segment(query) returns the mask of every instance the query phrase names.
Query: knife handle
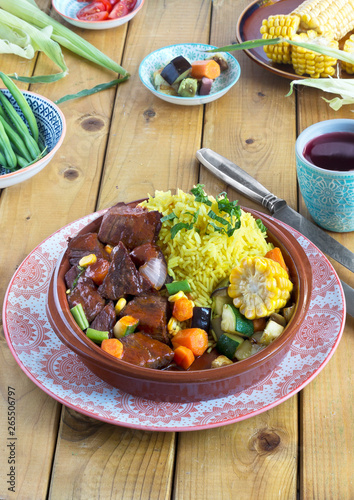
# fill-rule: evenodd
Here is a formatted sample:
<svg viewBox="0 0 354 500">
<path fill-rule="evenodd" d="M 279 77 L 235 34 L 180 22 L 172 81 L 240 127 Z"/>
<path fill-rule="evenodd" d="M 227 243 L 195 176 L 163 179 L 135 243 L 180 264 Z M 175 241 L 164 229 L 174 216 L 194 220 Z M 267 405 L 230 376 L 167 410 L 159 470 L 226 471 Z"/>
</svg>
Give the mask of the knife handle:
<svg viewBox="0 0 354 500">
<path fill-rule="evenodd" d="M 273 213 L 276 208 L 280 208 L 281 205 L 286 205 L 285 201 L 277 197 L 269 191 L 260 183 L 245 171 L 235 164 L 221 155 L 208 148 L 203 148 L 197 151 L 196 155 L 199 161 L 209 170 L 215 175 L 241 193 L 253 201 L 263 206 Z"/>
</svg>

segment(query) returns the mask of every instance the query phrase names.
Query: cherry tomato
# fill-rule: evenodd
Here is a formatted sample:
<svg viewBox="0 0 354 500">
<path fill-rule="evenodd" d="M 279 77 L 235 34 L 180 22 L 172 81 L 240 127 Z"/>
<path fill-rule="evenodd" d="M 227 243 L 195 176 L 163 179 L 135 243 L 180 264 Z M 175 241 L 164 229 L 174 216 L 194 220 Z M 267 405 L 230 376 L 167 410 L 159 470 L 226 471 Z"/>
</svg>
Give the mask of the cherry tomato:
<svg viewBox="0 0 354 500">
<path fill-rule="evenodd" d="M 102 12 L 98 12 L 86 15 L 84 19 L 83 17 L 81 20 L 88 21 L 100 21 L 107 20 L 109 15 L 107 11 L 100 11 Z"/>
<path fill-rule="evenodd" d="M 107 12 L 108 14 L 107 8 L 107 4 L 109 4 L 109 7 L 112 8 L 108 1 L 109 0 L 96 0 L 92 2 L 85 6 L 77 12 L 76 17 L 80 20 L 91 20 L 86 17 L 91 16 L 100 12 Z"/>
<path fill-rule="evenodd" d="M 127 7 L 120 1 L 113 7 L 113 8 L 108 17 L 111 19 L 115 19 L 118 18 L 123 17 L 129 13 L 129 11 Z"/>
<path fill-rule="evenodd" d="M 137 2 L 137 0 L 120 0 L 120 3 L 124 4 L 128 9 L 129 12 L 131 12 L 134 8 Z"/>
<path fill-rule="evenodd" d="M 109 0 L 110 3 L 112 7 L 117 4 L 120 0 Z"/>
</svg>

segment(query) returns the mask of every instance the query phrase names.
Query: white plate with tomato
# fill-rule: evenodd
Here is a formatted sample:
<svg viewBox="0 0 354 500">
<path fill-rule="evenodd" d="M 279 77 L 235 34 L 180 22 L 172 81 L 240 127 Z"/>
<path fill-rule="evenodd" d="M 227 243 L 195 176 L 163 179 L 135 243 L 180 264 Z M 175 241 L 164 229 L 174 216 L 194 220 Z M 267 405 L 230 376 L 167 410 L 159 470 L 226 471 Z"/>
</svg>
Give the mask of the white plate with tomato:
<svg viewBox="0 0 354 500">
<path fill-rule="evenodd" d="M 80 28 L 98 30 L 113 28 L 124 24 L 132 19 L 139 11 L 142 7 L 145 0 L 93 0 L 89 1 L 77 0 L 52 0 L 53 7 L 58 14 L 69 23 Z"/>
</svg>

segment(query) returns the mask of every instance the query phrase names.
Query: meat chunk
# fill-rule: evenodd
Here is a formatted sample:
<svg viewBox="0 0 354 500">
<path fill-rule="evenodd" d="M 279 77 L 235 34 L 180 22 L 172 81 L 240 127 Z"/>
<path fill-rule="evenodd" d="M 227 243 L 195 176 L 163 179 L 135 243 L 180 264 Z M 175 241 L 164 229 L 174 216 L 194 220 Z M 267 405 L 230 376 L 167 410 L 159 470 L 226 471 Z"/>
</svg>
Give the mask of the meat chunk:
<svg viewBox="0 0 354 500">
<path fill-rule="evenodd" d="M 164 343 L 169 343 L 169 338 L 167 332 L 167 324 L 169 317 L 168 299 L 157 295 L 143 295 L 145 296 L 136 297 L 128 303 L 122 311 L 122 315 L 128 315 L 140 320 L 139 321 L 139 330 L 153 338 Z"/>
<path fill-rule="evenodd" d="M 87 319 L 90 324 L 105 306 L 105 301 L 103 297 L 99 294 L 95 285 L 93 281 L 89 278 L 84 277 L 80 277 L 77 284 L 68 296 L 68 301 L 70 309 L 71 308 L 80 303 L 81 303 Z"/>
<path fill-rule="evenodd" d="M 74 283 L 77 279 L 79 275 L 81 272 L 77 265 L 74 265 L 69 269 L 65 275 L 65 282 L 68 289 L 70 289 L 72 288 Z"/>
<path fill-rule="evenodd" d="M 113 300 L 117 300 L 121 297 L 128 295 L 136 296 L 145 293 L 150 287 L 150 285 L 137 270 L 127 250 L 121 241 L 113 250 L 111 256 L 112 260 L 107 274 L 98 290 L 103 297 Z"/>
<path fill-rule="evenodd" d="M 70 239 L 68 243 L 68 252 L 69 260 L 71 265 L 78 265 L 81 258 L 85 256 L 90 254 L 94 254 L 99 257 L 109 260 L 109 255 L 104 249 L 104 245 L 98 239 L 97 233 L 87 233 L 82 235 L 78 235 Z"/>
<path fill-rule="evenodd" d="M 160 369 L 164 368 L 170 364 L 174 356 L 173 350 L 167 345 L 140 332 L 127 335 L 119 340 L 123 343 L 123 355 L 121 359 L 129 363 L 140 366 L 149 368 Z"/>
<path fill-rule="evenodd" d="M 95 318 L 91 324 L 90 327 L 96 330 L 105 332 L 108 331 L 113 336 L 113 328 L 116 322 L 116 315 L 113 302 L 109 301 L 108 303 Z"/>
<path fill-rule="evenodd" d="M 161 249 L 158 246 L 151 243 L 146 243 L 135 248 L 131 251 L 130 255 L 133 261 L 138 268 L 143 265 L 151 259 L 156 258 L 161 260 L 165 262 L 165 259 Z"/>
<path fill-rule="evenodd" d="M 127 205 L 118 204 L 114 206 L 104 215 L 99 231 L 98 236 L 101 241 L 107 244 L 114 246 L 122 242 L 129 251 L 145 243 L 155 243 L 161 227 L 161 214 L 156 211 L 150 211 L 138 206 L 134 207 Z"/>
</svg>

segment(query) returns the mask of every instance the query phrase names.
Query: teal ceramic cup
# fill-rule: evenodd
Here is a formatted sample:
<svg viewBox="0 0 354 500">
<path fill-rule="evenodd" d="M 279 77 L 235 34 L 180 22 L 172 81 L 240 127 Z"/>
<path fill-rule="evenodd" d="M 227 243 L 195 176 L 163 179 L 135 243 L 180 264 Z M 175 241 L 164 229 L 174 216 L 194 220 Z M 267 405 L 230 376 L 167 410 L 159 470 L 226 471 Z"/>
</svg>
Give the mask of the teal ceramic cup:
<svg viewBox="0 0 354 500">
<path fill-rule="evenodd" d="M 330 134 L 340 132 L 349 132 L 354 134 L 354 119 L 334 119 L 317 123 L 307 128 L 298 136 L 295 147 L 297 175 L 300 190 L 307 208 L 312 218 L 318 225 L 327 230 L 337 232 L 345 232 L 354 231 L 354 158 L 353 161 L 353 169 L 348 171 L 329 170 L 318 167 L 304 157 L 304 150 L 307 145 L 316 138 L 325 134 Z"/>
</svg>

